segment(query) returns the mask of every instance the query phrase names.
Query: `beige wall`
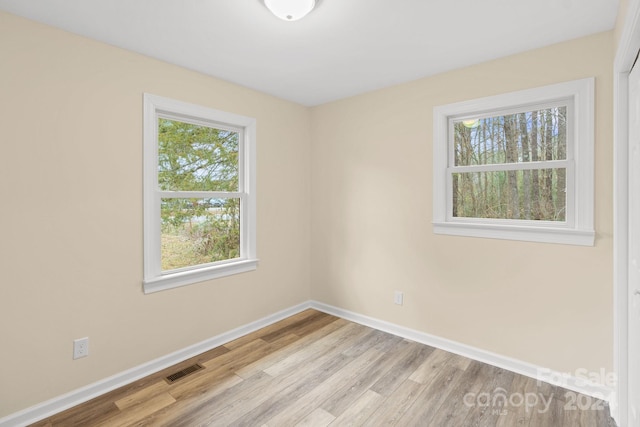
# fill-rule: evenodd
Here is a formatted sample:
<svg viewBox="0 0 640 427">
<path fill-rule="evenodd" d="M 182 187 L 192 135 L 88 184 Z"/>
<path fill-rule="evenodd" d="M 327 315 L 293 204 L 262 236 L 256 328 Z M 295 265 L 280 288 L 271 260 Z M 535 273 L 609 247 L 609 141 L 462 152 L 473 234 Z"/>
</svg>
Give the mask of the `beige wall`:
<svg viewBox="0 0 640 427">
<path fill-rule="evenodd" d="M 612 88 L 613 32 L 583 38 L 313 108 L 312 113 L 312 299 L 520 360 L 574 374 L 577 368 L 612 370 Z M 432 115 L 434 106 L 590 76 L 596 77 L 596 178 L 595 211 L 597 238 L 595 248 L 436 235 L 432 233 Z M 404 306 L 392 304 L 394 290 L 404 291 Z"/>
<path fill-rule="evenodd" d="M 309 172 L 310 138 L 310 114 L 306 108 L 171 65 L 8 15 L 0 12 L 0 189 L 1 201 L 0 272 L 0 413 L 1 417 L 201 341 L 310 299 L 310 179 Z M 147 92 L 257 118 L 259 270 L 218 280 L 149 295 L 142 294 L 142 92 Z M 72 339 L 90 337 L 90 357 L 72 361 Z"/>
</svg>

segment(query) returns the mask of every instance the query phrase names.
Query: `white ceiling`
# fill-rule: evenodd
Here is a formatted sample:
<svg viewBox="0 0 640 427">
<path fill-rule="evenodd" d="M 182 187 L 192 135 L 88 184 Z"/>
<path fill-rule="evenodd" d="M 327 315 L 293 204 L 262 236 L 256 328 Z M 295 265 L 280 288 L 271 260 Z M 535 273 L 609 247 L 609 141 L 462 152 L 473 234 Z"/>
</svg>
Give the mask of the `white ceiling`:
<svg viewBox="0 0 640 427">
<path fill-rule="evenodd" d="M 320 0 L 316 9 L 300 21 L 285 22 L 272 15 L 260 0 L 0 0 L 0 9 L 117 46 L 157 58 L 305 105 L 311 106 L 562 41 L 613 29 L 619 0 Z"/>
</svg>

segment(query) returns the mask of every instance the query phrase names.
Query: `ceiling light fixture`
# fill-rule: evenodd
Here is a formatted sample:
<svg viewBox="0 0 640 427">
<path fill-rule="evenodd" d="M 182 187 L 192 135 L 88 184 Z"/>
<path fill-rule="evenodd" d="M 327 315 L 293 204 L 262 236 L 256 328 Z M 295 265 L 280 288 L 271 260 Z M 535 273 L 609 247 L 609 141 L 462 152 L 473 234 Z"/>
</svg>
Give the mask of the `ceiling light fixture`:
<svg viewBox="0 0 640 427">
<path fill-rule="evenodd" d="M 266 7 L 277 17 L 286 21 L 294 21 L 302 18 L 312 11 L 315 6 L 316 0 L 264 0 Z"/>
</svg>

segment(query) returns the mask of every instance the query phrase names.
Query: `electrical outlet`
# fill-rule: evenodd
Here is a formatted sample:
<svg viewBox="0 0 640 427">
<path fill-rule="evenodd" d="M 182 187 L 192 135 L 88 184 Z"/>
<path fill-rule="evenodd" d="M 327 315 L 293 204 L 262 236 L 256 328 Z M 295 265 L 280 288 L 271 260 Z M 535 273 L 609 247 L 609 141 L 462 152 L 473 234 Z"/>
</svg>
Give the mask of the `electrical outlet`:
<svg viewBox="0 0 640 427">
<path fill-rule="evenodd" d="M 82 338 L 74 340 L 73 353 L 73 359 L 77 359 L 89 356 L 89 337 L 84 337 L 86 338 Z"/>
<path fill-rule="evenodd" d="M 398 305 L 403 305 L 403 292 L 399 291 L 395 291 L 394 298 L 394 303 Z"/>
</svg>

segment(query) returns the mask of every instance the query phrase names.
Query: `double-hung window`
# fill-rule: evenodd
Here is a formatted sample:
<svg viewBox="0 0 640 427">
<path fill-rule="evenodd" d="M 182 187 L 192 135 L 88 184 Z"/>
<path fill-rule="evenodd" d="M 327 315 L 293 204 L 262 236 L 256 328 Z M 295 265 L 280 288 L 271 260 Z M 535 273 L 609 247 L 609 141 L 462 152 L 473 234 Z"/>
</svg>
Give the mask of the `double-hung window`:
<svg viewBox="0 0 640 427">
<path fill-rule="evenodd" d="M 593 79 L 586 79 L 441 106 L 434 109 L 434 176 L 433 225 L 435 233 L 479 237 L 584 245 L 593 245 L 595 233 L 593 227 Z"/>
<path fill-rule="evenodd" d="M 224 112 L 145 93 L 144 100 L 144 292 L 148 293 L 252 270 L 257 266 L 255 239 L 255 119 Z"/>
</svg>

